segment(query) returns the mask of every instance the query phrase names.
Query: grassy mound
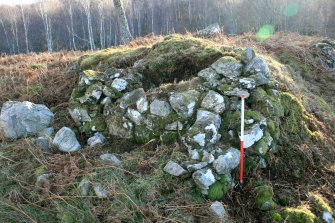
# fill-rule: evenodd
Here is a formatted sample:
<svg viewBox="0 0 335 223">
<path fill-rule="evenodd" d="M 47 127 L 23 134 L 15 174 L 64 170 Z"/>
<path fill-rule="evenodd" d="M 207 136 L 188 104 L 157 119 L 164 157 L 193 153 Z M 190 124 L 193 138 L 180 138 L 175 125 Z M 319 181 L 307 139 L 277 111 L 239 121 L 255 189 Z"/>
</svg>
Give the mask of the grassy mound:
<svg viewBox="0 0 335 223">
<path fill-rule="evenodd" d="M 85 148 L 75 154 L 62 154 L 54 151 L 49 154 L 44 154 L 27 140 L 12 142 L 0 139 L 0 219 L 5 222 L 176 222 L 187 222 L 193 217 L 200 222 L 209 222 L 214 221 L 207 211 L 210 200 L 221 200 L 227 207 L 227 212 L 237 222 L 284 222 L 315 222 L 321 211 L 335 209 L 333 200 L 335 177 L 334 157 L 327 152 L 334 150 L 335 131 L 330 124 L 334 113 L 333 76 L 319 68 L 317 64 L 303 61 L 296 48 L 303 51 L 305 43 L 290 42 L 294 47 L 288 45 L 279 38 L 261 43 L 253 42 L 245 36 L 207 40 L 186 36 L 175 35 L 164 38 L 157 38 L 142 44 L 138 44 L 96 52 L 81 57 L 78 61 L 76 71 L 90 69 L 104 72 L 111 67 L 128 68 L 133 66 L 134 62 L 141 60 L 139 71 L 143 73 L 149 84 L 159 85 L 165 83 L 159 88 L 164 94 L 173 88 L 173 82 L 178 81 L 183 89 L 188 89 L 190 84 L 197 84 L 196 80 L 189 82 L 181 82 L 188 79 L 223 55 L 239 57 L 239 51 L 232 49 L 254 45 L 263 54 L 270 66 L 272 76 L 279 85 L 279 98 L 275 99 L 271 91 L 254 89 L 256 97 L 248 99 L 258 108 L 246 111 L 246 118 L 260 121 L 267 115 L 263 100 L 280 101 L 281 108 L 275 104 L 276 112 L 281 113 L 279 120 L 268 121 L 265 133 L 271 135 L 278 144 L 278 151 L 271 151 L 263 156 L 269 165 L 266 169 L 258 169 L 259 161 L 251 156 L 246 158 L 245 176 L 245 186 L 231 190 L 227 189 L 227 182 L 223 179 L 211 185 L 208 196 L 204 196 L 196 190 L 193 181 L 187 176 L 183 178 L 174 178 L 164 172 L 163 167 L 169 159 L 180 161 L 187 155 L 178 142 L 173 140 L 172 145 L 167 147 L 152 141 L 138 148 L 126 141 L 108 142 L 105 146 L 94 149 Z M 0 78 L 0 104 L 7 100 L 28 100 L 49 105 L 56 113 L 55 127 L 74 126 L 67 112 L 68 100 L 77 77 L 66 74 L 71 64 L 82 53 L 78 52 L 71 54 L 36 55 L 11 57 L 0 60 L 0 68 L 5 75 Z M 234 129 L 238 132 L 240 113 L 231 111 L 223 116 L 223 130 Z M 121 158 L 123 164 L 120 168 L 100 161 L 99 155 L 106 152 L 115 153 Z M 310 199 L 305 195 L 310 191 L 315 191 L 330 201 L 326 206 L 324 200 L 317 196 L 312 199 L 313 209 L 296 208 Z M 94 192 L 95 185 L 101 185 L 108 194 L 106 198 L 98 197 Z M 37 177 L 44 173 L 54 173 L 50 179 L 37 183 Z M 266 184 L 255 188 L 255 183 L 263 179 L 270 181 Z M 279 192 L 289 189 L 289 202 Z M 86 181 L 89 186 L 87 194 L 82 193 L 82 186 Z M 238 179 L 238 170 L 232 174 L 233 179 Z M 266 208 L 272 212 L 270 218 L 265 212 Z M 259 147 L 267 146 L 264 142 L 260 142 Z M 223 47 L 228 42 L 232 47 Z M 233 146 L 238 146 L 238 142 L 232 142 Z"/>
</svg>

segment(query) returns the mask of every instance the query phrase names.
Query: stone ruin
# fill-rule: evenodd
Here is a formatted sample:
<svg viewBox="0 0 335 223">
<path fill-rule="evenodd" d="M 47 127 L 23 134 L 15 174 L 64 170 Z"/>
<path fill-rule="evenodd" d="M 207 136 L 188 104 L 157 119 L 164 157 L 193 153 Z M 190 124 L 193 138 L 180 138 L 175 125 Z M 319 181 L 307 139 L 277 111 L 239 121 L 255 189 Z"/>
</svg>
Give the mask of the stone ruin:
<svg viewBox="0 0 335 223">
<path fill-rule="evenodd" d="M 189 160 L 179 164 L 171 160 L 163 169 L 176 177 L 190 172 L 202 193 L 207 194 L 210 186 L 223 177 L 233 186 L 234 182 L 230 175 L 231 171 L 239 165 L 240 153 L 238 149 L 240 121 L 240 98 L 241 93 L 248 96 L 246 101 L 245 126 L 245 145 L 247 156 L 255 162 L 260 169 L 266 167 L 265 154 L 270 150 L 276 153 L 276 142 L 279 138 L 278 119 L 284 114 L 277 89 L 278 85 L 271 78 L 269 67 L 263 58 L 256 55 L 252 49 L 249 48 L 241 52 L 240 60 L 230 56 L 223 56 L 208 67 L 198 72 L 197 77 L 175 83 L 163 84 L 158 87 L 145 88 L 144 77 L 140 72 L 142 60 L 136 61 L 132 67 L 126 69 L 110 68 L 103 72 L 91 70 L 85 70 L 80 73 L 78 87 L 73 91 L 70 101 L 69 112 L 81 132 L 91 135 L 97 132 L 104 132 L 114 138 L 128 139 L 138 144 L 148 143 L 152 140 L 160 140 L 163 144 L 168 144 L 180 139 L 187 149 L 189 154 Z"/>
<path fill-rule="evenodd" d="M 322 40 L 312 46 L 312 49 L 314 49 L 314 52 L 315 56 L 319 58 L 319 60 L 323 67 L 331 71 L 331 72 L 335 72 L 335 42 L 333 41 L 328 40 L 324 39 L 326 40 Z"/>
</svg>

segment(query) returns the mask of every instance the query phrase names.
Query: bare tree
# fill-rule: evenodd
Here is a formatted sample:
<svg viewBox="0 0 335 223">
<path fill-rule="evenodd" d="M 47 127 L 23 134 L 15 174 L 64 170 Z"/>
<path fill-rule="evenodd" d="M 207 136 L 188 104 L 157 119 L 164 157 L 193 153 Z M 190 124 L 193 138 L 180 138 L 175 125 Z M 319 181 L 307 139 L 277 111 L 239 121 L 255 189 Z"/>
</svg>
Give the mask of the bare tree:
<svg viewBox="0 0 335 223">
<path fill-rule="evenodd" d="M 100 40 L 100 48 L 103 49 L 105 48 L 105 21 L 104 10 L 104 6 L 105 2 L 101 0 L 102 1 L 99 1 L 98 5 L 99 21 L 100 28 L 99 32 Z"/>
<path fill-rule="evenodd" d="M 129 28 L 127 20 L 123 6 L 121 2 L 121 0 L 113 0 L 117 15 L 118 15 L 118 19 L 119 23 L 121 40 L 124 43 L 129 43 L 133 38 L 129 30 Z"/>
<path fill-rule="evenodd" d="M 13 38 L 13 45 L 17 46 L 16 47 L 16 52 L 18 53 L 20 52 L 19 41 L 19 36 L 18 32 L 17 19 L 18 17 L 16 7 L 14 10 L 10 11 L 8 11 L 9 16 L 11 23 L 11 30 Z M 14 47 L 13 48 L 14 50 Z"/>
<path fill-rule="evenodd" d="M 25 9 L 22 3 L 20 6 L 21 11 L 21 15 L 24 28 L 25 39 L 26 53 L 29 53 L 28 36 L 29 26 L 29 14 L 25 12 Z"/>
<path fill-rule="evenodd" d="M 75 50 L 77 49 L 76 45 L 75 36 L 74 26 L 73 17 L 73 13 L 72 4 L 73 0 L 66 0 L 64 4 L 67 12 L 69 16 L 70 22 L 70 26 L 69 28 L 71 39 L 73 49 Z"/>
<path fill-rule="evenodd" d="M 40 1 L 38 4 L 38 11 L 40 15 L 41 19 L 42 18 L 45 31 L 45 35 L 47 44 L 48 51 L 49 53 L 53 52 L 53 48 L 52 33 L 52 28 L 50 14 L 50 6 L 51 6 L 50 2 L 46 1 Z"/>
<path fill-rule="evenodd" d="M 5 37 L 6 37 L 6 41 L 8 46 L 8 48 L 11 54 L 12 52 L 12 50 L 8 35 L 7 30 L 2 19 L 1 18 L 0 22 L 4 31 Z"/>
<path fill-rule="evenodd" d="M 85 16 L 86 14 L 87 21 L 87 25 L 88 33 L 90 48 L 91 50 L 95 50 L 96 47 L 95 47 L 93 31 L 92 25 L 91 8 L 91 0 L 79 0 L 84 10 Z"/>
</svg>

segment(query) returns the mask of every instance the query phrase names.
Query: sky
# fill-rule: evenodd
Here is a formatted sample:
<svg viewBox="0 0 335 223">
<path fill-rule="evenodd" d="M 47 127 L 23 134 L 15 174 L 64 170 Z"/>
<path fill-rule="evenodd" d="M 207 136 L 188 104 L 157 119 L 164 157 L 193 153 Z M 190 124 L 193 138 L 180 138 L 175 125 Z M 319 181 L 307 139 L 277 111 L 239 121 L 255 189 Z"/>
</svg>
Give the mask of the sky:
<svg viewBox="0 0 335 223">
<path fill-rule="evenodd" d="M 0 0 L 0 5 L 5 5 L 3 4 L 12 5 L 20 5 L 21 3 L 26 4 L 32 3 L 38 1 L 36 0 Z"/>
</svg>

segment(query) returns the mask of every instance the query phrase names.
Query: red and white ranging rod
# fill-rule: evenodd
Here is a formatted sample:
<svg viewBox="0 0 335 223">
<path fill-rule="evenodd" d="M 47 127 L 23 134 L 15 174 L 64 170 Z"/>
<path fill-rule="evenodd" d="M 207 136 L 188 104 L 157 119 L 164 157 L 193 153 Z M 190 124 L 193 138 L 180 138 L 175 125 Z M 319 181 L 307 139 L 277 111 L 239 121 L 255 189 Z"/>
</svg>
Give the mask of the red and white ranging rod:
<svg viewBox="0 0 335 223">
<path fill-rule="evenodd" d="M 240 145 L 240 184 L 244 183 L 243 182 L 243 178 L 244 164 L 244 103 L 246 96 L 246 95 L 241 94 L 241 128 Z"/>
</svg>

